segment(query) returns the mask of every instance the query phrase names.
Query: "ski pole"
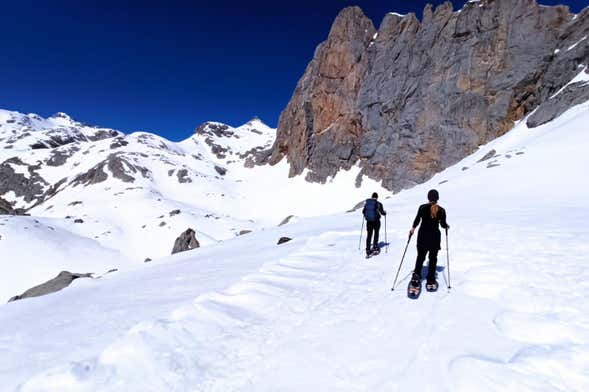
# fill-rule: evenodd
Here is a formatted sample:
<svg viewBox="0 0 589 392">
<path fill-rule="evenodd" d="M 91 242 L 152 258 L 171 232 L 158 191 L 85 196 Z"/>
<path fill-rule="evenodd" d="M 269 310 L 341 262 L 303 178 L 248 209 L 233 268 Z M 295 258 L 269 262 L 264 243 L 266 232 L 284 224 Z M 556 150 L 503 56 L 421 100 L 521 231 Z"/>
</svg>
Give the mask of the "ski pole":
<svg viewBox="0 0 589 392">
<path fill-rule="evenodd" d="M 386 215 L 384 215 L 385 221 L 385 240 L 386 246 L 385 253 L 388 253 L 388 249 L 389 245 L 387 237 L 387 219 Z"/>
<path fill-rule="evenodd" d="M 363 232 L 364 222 L 364 217 L 362 217 L 362 224 L 360 234 L 360 236 L 358 249 L 360 252 L 361 246 L 362 236 Z"/>
<path fill-rule="evenodd" d="M 408 240 L 404 251 L 403 254 L 398 270 L 394 281 L 393 286 L 391 290 L 394 291 L 398 277 L 401 267 L 403 263 L 406 252 L 412 236 L 412 234 L 409 234 Z"/>
<path fill-rule="evenodd" d="M 448 230 L 446 227 L 445 231 L 446 235 L 446 241 L 447 255 L 447 259 L 448 277 L 448 289 L 452 288 L 451 287 L 450 280 L 450 268 L 449 259 L 448 240 Z"/>
</svg>

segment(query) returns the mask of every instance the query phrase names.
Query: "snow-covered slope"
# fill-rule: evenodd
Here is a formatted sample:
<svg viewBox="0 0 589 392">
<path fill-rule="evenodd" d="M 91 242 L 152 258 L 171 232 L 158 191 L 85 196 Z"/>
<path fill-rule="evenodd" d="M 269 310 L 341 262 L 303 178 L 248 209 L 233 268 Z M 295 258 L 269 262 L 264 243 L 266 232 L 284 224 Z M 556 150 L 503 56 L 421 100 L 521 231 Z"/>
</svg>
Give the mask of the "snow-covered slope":
<svg viewBox="0 0 589 392">
<path fill-rule="evenodd" d="M 366 190 L 353 186 L 358 169 L 341 173 L 328 184 L 308 184 L 302 177 L 289 178 L 286 163 L 273 166 L 257 166 L 253 164 L 273 142 L 276 132 L 257 119 L 235 128 L 220 123 L 208 122 L 197 128 L 195 134 L 178 144 L 150 133 L 140 132 L 124 135 L 117 131 L 84 126 L 62 113 L 45 120 L 34 114 L 24 115 L 16 112 L 0 111 L 0 197 L 24 209 L 42 223 L 36 232 L 25 238 L 20 230 L 31 223 L 26 218 L 9 217 L 10 224 L 0 227 L 1 270 L 19 264 L 19 269 L 12 268 L 9 285 L 0 278 L 0 302 L 5 300 L 68 269 L 78 272 L 99 272 L 113 268 L 122 270 L 142 266 L 145 259 L 155 259 L 170 255 L 175 239 L 188 228 L 194 229 L 201 246 L 208 246 L 249 231 L 255 231 L 275 226 L 289 216 L 297 217 L 327 214 L 347 210 L 365 197 Z M 90 258 L 91 263 L 77 262 L 79 252 L 68 249 L 71 238 L 84 238 L 94 247 L 119 256 Z M 26 254 L 27 243 L 60 251 L 56 253 L 30 253 L 36 256 L 44 254 L 43 267 Z M 381 189 L 374 181 L 364 180 L 365 188 Z"/>
<path fill-rule="evenodd" d="M 589 249 L 589 206 L 586 201 L 589 187 L 586 181 L 589 104 L 574 107 L 551 123 L 529 130 L 522 121 L 512 131 L 424 184 L 386 199 L 389 251 L 367 262 L 358 250 L 361 216 L 358 212 L 308 218 L 156 261 L 139 270 L 111 274 L 100 280 L 81 280 L 59 293 L 0 306 L 0 377 L 6 390 L 33 391 L 278 391 L 434 391 L 581 391 L 589 389 L 589 275 L 587 268 Z M 405 286 L 415 258 L 414 241 L 410 245 L 396 291 L 390 290 L 415 212 L 433 186 L 439 190 L 451 227 L 449 238 L 450 266 L 445 251 L 440 252 L 439 293 L 423 293 L 417 302 L 405 298 Z M 295 239 L 278 247 L 275 241 L 284 234 Z M 453 289 L 443 289 L 451 277 Z M 188 149 L 191 142 L 182 142 L 179 147 Z M 371 187 L 361 188 L 368 195 Z"/>
</svg>

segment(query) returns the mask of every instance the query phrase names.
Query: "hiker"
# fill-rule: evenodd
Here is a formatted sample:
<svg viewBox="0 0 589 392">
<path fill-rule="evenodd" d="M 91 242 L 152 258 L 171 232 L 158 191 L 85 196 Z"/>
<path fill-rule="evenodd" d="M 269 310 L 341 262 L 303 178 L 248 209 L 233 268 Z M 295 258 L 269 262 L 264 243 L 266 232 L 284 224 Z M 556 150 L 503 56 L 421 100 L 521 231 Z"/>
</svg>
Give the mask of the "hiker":
<svg viewBox="0 0 589 392">
<path fill-rule="evenodd" d="M 374 254 L 375 255 L 380 253 L 379 242 L 380 219 L 381 215 L 386 215 L 382 203 L 378 202 L 378 195 L 376 192 L 372 194 L 372 198 L 366 200 L 362 212 L 367 222 L 366 254 L 367 258 Z M 373 233 L 375 235 L 372 243 Z M 371 250 L 371 243 L 374 244 Z"/>
<path fill-rule="evenodd" d="M 439 192 L 434 189 L 429 191 L 427 196 L 429 203 L 420 206 L 409 235 L 413 235 L 415 228 L 422 222 L 418 232 L 417 243 L 417 251 L 418 253 L 415 266 L 410 285 L 416 288 L 421 286 L 421 273 L 426 254 L 429 254 L 428 274 L 427 277 L 426 288 L 431 291 L 437 290 L 438 286 L 436 279 L 436 274 L 437 254 L 440 249 L 441 237 L 439 226 L 447 230 L 451 227 L 446 223 L 446 210 L 437 204 L 439 199 Z"/>
</svg>

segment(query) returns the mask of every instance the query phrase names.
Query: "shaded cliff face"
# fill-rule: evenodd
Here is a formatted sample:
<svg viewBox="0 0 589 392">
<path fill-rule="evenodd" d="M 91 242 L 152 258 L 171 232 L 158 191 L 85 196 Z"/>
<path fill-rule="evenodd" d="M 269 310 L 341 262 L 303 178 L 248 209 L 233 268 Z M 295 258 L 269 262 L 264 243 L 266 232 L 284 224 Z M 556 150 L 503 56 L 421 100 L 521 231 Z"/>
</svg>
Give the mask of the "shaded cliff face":
<svg viewBox="0 0 589 392">
<path fill-rule="evenodd" d="M 472 152 L 479 146 L 505 133 L 519 120 L 544 103 L 535 114 L 534 124 L 544 122 L 582 99 L 588 92 L 584 85 L 570 85 L 565 94 L 553 97 L 589 63 L 589 28 L 589 10 L 573 16 L 565 6 L 550 7 L 540 6 L 533 0 L 484 0 L 466 4 L 462 10 L 454 12 L 449 2 L 435 8 L 426 6 L 421 23 L 412 15 L 387 14 L 377 32 L 359 7 L 346 8 L 337 17 L 326 41 L 320 44 L 279 121 L 277 138 L 269 162 L 274 163 L 286 157 L 291 166 L 290 175 L 300 174 L 305 168 L 309 169 L 307 180 L 324 181 L 340 169 L 359 164 L 363 174 L 382 181 L 386 188 L 397 190 L 422 182 Z"/>
</svg>

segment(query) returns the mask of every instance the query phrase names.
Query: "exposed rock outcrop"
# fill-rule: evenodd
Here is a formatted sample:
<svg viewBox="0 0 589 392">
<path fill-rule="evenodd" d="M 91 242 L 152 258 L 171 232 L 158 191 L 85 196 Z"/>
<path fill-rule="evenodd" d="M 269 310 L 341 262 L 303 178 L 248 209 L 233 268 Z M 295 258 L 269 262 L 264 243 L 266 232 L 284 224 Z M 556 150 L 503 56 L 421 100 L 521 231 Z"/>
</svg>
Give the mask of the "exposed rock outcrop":
<svg viewBox="0 0 589 392">
<path fill-rule="evenodd" d="M 172 254 L 194 249 L 201 246 L 196 238 L 194 229 L 189 228 L 178 237 L 175 242 L 172 252 Z"/>
<path fill-rule="evenodd" d="M 284 243 L 288 242 L 292 240 L 292 238 L 288 237 L 281 237 L 280 239 L 279 237 L 279 241 L 278 239 L 277 245 L 280 245 Z"/>
<path fill-rule="evenodd" d="M 403 16 L 387 14 L 377 31 L 358 6 L 346 8 L 337 16 L 326 41 L 320 44 L 279 120 L 278 132 L 269 161 L 273 165 L 285 157 L 290 164 L 290 175 L 298 175 L 308 168 L 307 180 L 322 182 L 342 169 L 358 164 L 363 175 L 379 180 L 389 189 L 398 190 L 422 182 L 476 150 L 481 145 L 505 133 L 519 120 L 545 102 L 578 74 L 580 64 L 589 64 L 589 39 L 582 40 L 589 33 L 589 9 L 575 16 L 564 6 L 540 6 L 533 0 L 483 0 L 467 3 L 460 12 L 454 12 L 450 1 L 436 7 L 426 6 L 421 23 L 414 14 Z M 558 109 L 541 108 L 530 125 L 539 124 L 557 115 L 585 98 L 586 89 L 570 88 L 557 98 Z"/>
<path fill-rule="evenodd" d="M 5 200 L 1 198 L 0 199 L 0 215 L 16 215 L 16 211 L 13 208 L 12 204 Z"/>
<path fill-rule="evenodd" d="M 19 157 L 13 157 L 0 163 L 0 196 L 13 191 L 16 197 L 22 197 L 25 202 L 31 203 L 41 197 L 49 185 L 38 173 L 41 164 L 35 165 L 30 165 L 24 162 Z"/>
<path fill-rule="evenodd" d="M 46 282 L 27 290 L 23 294 L 12 297 L 8 302 L 11 302 L 27 298 L 42 296 L 48 294 L 59 291 L 68 286 L 75 280 L 81 278 L 92 278 L 92 273 L 73 273 L 66 271 L 62 271 L 54 278 Z"/>
</svg>

